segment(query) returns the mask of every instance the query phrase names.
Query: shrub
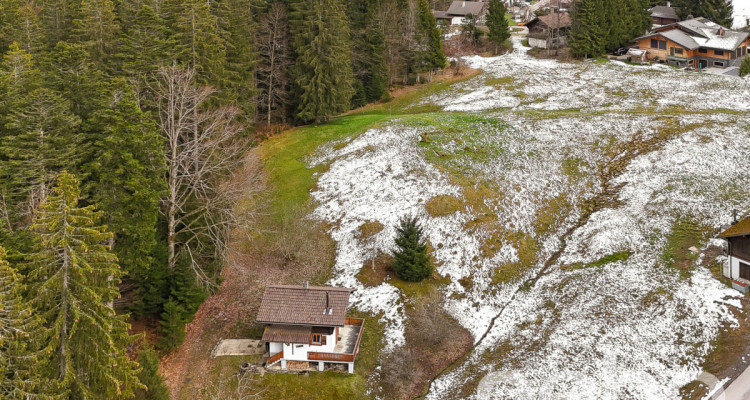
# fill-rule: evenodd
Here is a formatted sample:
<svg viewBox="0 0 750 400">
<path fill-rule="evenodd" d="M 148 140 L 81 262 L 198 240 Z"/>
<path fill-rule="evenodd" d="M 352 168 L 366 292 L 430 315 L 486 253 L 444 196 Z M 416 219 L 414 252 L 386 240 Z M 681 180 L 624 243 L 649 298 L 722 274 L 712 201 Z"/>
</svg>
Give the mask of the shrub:
<svg viewBox="0 0 750 400">
<path fill-rule="evenodd" d="M 750 57 L 746 57 L 743 61 L 740 68 L 740 76 L 744 76 L 750 73 Z"/>
<path fill-rule="evenodd" d="M 423 280 L 431 275 L 433 269 L 427 253 L 427 246 L 423 236 L 423 230 L 419 225 L 416 217 L 407 217 L 401 219 L 397 228 L 397 236 L 395 240 L 397 248 L 393 255 L 395 259 L 392 265 L 392 269 L 401 280 L 412 282 L 418 282 Z"/>
</svg>

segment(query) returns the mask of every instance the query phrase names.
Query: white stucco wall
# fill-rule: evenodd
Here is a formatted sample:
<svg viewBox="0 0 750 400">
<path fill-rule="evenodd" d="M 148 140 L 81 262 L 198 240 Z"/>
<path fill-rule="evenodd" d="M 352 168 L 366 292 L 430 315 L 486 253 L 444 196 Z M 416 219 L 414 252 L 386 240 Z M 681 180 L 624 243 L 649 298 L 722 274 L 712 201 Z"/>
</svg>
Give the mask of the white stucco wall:
<svg viewBox="0 0 750 400">
<path fill-rule="evenodd" d="M 283 358 L 287 360 L 298 361 L 307 361 L 307 357 L 310 345 L 304 344 L 284 344 L 283 347 L 284 354 Z"/>
<path fill-rule="evenodd" d="M 748 264 L 750 264 L 750 260 L 746 260 L 739 258 L 735 256 L 731 256 L 729 257 L 731 272 L 731 278 L 735 279 L 739 278 L 739 263 L 742 262 Z"/>
<path fill-rule="evenodd" d="M 274 355 L 283 350 L 283 346 L 282 343 L 269 342 L 269 347 L 270 355 Z"/>
</svg>

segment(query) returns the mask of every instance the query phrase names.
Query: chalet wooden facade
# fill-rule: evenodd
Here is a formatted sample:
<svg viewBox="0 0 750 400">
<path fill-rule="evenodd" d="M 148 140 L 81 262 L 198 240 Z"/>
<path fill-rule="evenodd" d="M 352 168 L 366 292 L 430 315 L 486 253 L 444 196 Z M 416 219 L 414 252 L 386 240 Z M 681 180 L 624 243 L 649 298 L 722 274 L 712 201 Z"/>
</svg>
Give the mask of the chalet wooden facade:
<svg viewBox="0 0 750 400">
<path fill-rule="evenodd" d="M 270 286 L 266 288 L 256 320 L 266 326 L 262 338 L 268 352 L 266 367 L 271 368 L 277 366 L 286 371 L 289 363 L 294 363 L 305 368 L 315 365 L 319 371 L 324 371 L 326 364 L 346 364 L 349 373 L 354 373 L 354 363 L 358 353 L 364 327 L 364 319 L 348 318 L 346 315 L 351 289 L 331 287 L 306 286 Z"/>
<path fill-rule="evenodd" d="M 528 38 L 529 44 L 532 47 L 547 49 L 548 48 L 559 48 L 567 45 L 567 41 L 572 24 L 572 20 L 569 14 L 565 13 L 550 14 L 537 17 L 525 25 L 529 30 Z"/>
<path fill-rule="evenodd" d="M 724 239 L 728 242 L 728 264 L 723 273 L 733 281 L 733 287 L 743 292 L 750 290 L 750 216 L 738 222 L 718 236 Z"/>
<path fill-rule="evenodd" d="M 690 66 L 698 69 L 739 67 L 743 58 L 747 56 L 747 49 L 750 44 L 750 38 L 746 32 L 732 31 L 704 18 L 696 18 L 656 28 L 652 33 L 632 40 L 637 44 L 639 49 L 647 50 L 649 59 L 665 61 L 672 65 L 686 67 Z"/>
</svg>

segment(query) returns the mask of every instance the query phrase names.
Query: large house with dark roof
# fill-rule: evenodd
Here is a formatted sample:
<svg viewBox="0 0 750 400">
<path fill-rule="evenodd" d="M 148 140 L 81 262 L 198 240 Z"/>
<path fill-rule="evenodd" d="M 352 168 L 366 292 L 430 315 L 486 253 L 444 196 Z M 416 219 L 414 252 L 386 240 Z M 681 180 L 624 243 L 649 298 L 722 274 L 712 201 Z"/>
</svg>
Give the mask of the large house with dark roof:
<svg viewBox="0 0 750 400">
<path fill-rule="evenodd" d="M 728 244 L 728 264 L 724 271 L 725 276 L 729 277 L 733 282 L 733 287 L 743 292 L 750 290 L 750 217 L 741 220 L 719 235 L 719 237 L 725 239 Z"/>
<path fill-rule="evenodd" d="M 704 18 L 693 18 L 657 28 L 647 35 L 633 39 L 640 49 L 647 50 L 649 59 L 666 60 L 669 64 L 686 67 L 690 66 L 698 69 L 739 67 L 747 52 L 750 39 L 747 32 L 733 31 Z"/>
<path fill-rule="evenodd" d="M 290 365 L 303 370 L 316 365 L 319 371 L 323 371 L 327 364 L 346 364 L 349 373 L 354 373 L 354 362 L 358 352 L 364 326 L 364 319 L 348 318 L 346 314 L 352 289 L 331 287 L 305 286 L 267 286 L 255 321 L 266 325 L 262 338 L 266 345 L 268 356 L 266 367 L 278 367 L 285 371 Z"/>
<path fill-rule="evenodd" d="M 485 23 L 488 10 L 488 3 L 483 1 L 453 1 L 448 9 L 445 13 L 444 16 L 451 19 L 451 25 L 462 25 L 467 17 L 471 14 L 478 24 L 482 25 Z"/>
</svg>

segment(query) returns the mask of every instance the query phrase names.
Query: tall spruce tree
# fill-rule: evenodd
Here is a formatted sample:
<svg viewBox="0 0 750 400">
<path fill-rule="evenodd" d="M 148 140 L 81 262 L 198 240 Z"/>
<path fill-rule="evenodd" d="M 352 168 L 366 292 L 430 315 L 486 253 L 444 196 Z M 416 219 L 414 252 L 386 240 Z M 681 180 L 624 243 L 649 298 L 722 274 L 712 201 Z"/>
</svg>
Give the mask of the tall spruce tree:
<svg viewBox="0 0 750 400">
<path fill-rule="evenodd" d="M 418 29 L 421 34 L 425 49 L 418 67 L 415 72 L 421 72 L 444 68 L 446 64 L 446 59 L 443 50 L 442 34 L 437 25 L 437 21 L 433 13 L 428 0 L 419 0 L 418 5 Z"/>
<path fill-rule="evenodd" d="M 350 24 L 352 55 L 352 68 L 356 79 L 355 86 L 356 91 L 352 101 L 352 107 L 360 107 L 368 103 L 380 100 L 387 95 L 387 72 L 385 62 L 385 38 L 381 26 L 382 22 L 379 17 L 379 0 L 353 0 L 348 2 L 348 12 Z"/>
<path fill-rule="evenodd" d="M 604 12 L 603 5 L 601 0 L 577 0 L 574 4 L 573 19 L 573 24 L 571 30 L 569 45 L 571 53 L 575 56 L 582 57 L 595 57 L 604 53 L 605 49 L 604 45 L 606 28 L 604 24 Z"/>
<path fill-rule="evenodd" d="M 99 68 L 104 70 L 112 67 L 110 62 L 115 52 L 115 48 L 120 31 L 120 27 L 115 12 L 115 6 L 112 0 L 81 0 L 76 17 L 73 21 L 73 37 L 79 42 L 85 45 L 92 60 L 97 64 Z"/>
<path fill-rule="evenodd" d="M 40 323 L 31 306 L 23 297 L 23 290 L 20 274 L 7 263 L 5 249 L 0 246 L 0 398 L 7 399 L 24 399 L 35 398 L 43 393 L 42 381 L 39 371 L 39 367 L 43 360 L 43 355 L 34 349 L 34 342 L 40 339 Z"/>
<path fill-rule="evenodd" d="M 85 187 L 87 202 L 98 205 L 104 213 L 104 219 L 110 231 L 114 234 L 113 249 L 124 271 L 142 287 L 149 278 L 149 270 L 153 265 L 152 254 L 157 246 L 156 229 L 161 197 L 165 189 L 164 177 L 166 172 L 164 143 L 152 118 L 138 108 L 133 90 L 122 78 L 117 78 L 110 84 L 109 93 L 104 99 L 100 109 L 94 113 L 86 125 L 87 129 L 97 140 L 91 140 L 89 148 L 91 159 L 84 167 L 88 177 Z"/>
<path fill-rule="evenodd" d="M 349 33 L 345 7 L 342 0 L 295 0 L 292 25 L 293 35 L 293 45 L 296 58 L 293 74 L 296 90 L 297 106 L 296 116 L 300 121 L 309 122 L 327 121 L 333 116 L 348 110 L 354 90 L 352 85 L 353 75 L 351 67 Z"/>
<path fill-rule="evenodd" d="M 127 76 L 144 78 L 155 73 L 160 66 L 170 65 L 174 57 L 174 49 L 175 43 L 173 39 L 169 37 L 169 32 L 165 21 L 161 19 L 151 7 L 144 4 L 136 13 L 129 29 L 122 39 L 120 46 L 120 58 L 122 62 L 122 69 Z"/>
<path fill-rule="evenodd" d="M 45 345 L 51 355 L 50 367 L 45 371 L 55 383 L 61 396 L 73 399 L 123 398 L 132 397 L 134 389 L 142 386 L 137 379 L 138 365 L 127 356 L 126 349 L 135 339 L 127 333 L 128 325 L 124 315 L 116 315 L 111 303 L 119 294 L 117 286 L 122 273 L 108 245 L 113 235 L 98 223 L 102 215 L 93 206 L 78 207 L 80 193 L 79 182 L 69 173 L 63 172 L 58 175 L 57 183 L 34 223 L 33 230 L 38 234 L 38 248 L 32 259 L 33 268 L 29 278 L 33 281 L 32 293 L 35 304 L 49 331 Z"/>
<path fill-rule="evenodd" d="M 490 0 L 488 12 L 486 19 L 486 25 L 489 30 L 488 34 L 488 38 L 495 46 L 495 52 L 497 52 L 500 45 L 511 37 L 507 16 L 508 11 L 503 1 L 499 0 Z"/>
<path fill-rule="evenodd" d="M 264 121 L 266 125 L 271 125 L 274 120 L 285 121 L 287 108 L 289 101 L 289 69 L 293 62 L 288 14 L 284 4 L 278 1 L 272 3 L 261 19 L 256 36 L 256 41 L 259 52 L 259 63 L 256 70 L 257 76 L 258 102 L 258 119 Z"/>
</svg>

